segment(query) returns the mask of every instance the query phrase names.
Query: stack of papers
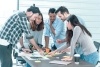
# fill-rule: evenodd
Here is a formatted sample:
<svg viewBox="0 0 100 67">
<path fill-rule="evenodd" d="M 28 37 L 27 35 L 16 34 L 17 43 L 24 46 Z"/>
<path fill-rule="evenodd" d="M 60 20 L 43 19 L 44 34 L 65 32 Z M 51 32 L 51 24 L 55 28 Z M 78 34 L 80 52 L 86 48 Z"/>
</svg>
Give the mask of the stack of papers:
<svg viewBox="0 0 100 67">
<path fill-rule="evenodd" d="M 46 57 L 41 55 L 39 52 L 35 52 L 31 55 L 33 56 L 26 56 L 27 59 L 32 60 L 38 60 L 36 59 L 41 60 L 48 60 L 50 59 Z"/>
<path fill-rule="evenodd" d="M 32 56 L 32 53 L 29 53 L 22 52 L 18 53 L 18 56 L 30 56 L 28 57 Z"/>
<path fill-rule="evenodd" d="M 33 55 L 33 57 L 43 57 L 39 52 L 35 52 L 31 55 Z"/>
<path fill-rule="evenodd" d="M 49 62 L 50 63 L 60 64 L 67 65 L 71 63 L 71 62 L 66 61 L 54 60 Z"/>
<path fill-rule="evenodd" d="M 20 56 L 25 56 L 27 59 L 32 60 L 38 60 L 36 59 L 44 60 L 48 60 L 50 59 L 46 57 L 41 55 L 39 52 L 29 53 L 21 52 L 17 55 Z"/>
</svg>

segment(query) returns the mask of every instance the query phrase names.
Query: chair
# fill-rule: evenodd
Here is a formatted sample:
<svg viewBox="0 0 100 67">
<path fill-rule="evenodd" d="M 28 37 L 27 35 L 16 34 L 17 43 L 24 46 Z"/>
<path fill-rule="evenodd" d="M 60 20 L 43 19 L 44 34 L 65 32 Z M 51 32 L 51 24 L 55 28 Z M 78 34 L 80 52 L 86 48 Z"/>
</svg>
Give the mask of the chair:
<svg viewBox="0 0 100 67">
<path fill-rule="evenodd" d="M 100 67 L 100 43 L 96 41 L 94 41 L 94 45 L 96 46 L 97 50 L 99 53 L 99 60 L 96 66 L 96 67 Z"/>
<path fill-rule="evenodd" d="M 18 56 L 18 52 L 16 51 L 19 51 L 16 46 L 13 50 L 13 55 L 15 60 L 16 58 L 16 64 L 18 67 L 18 62 L 21 64 L 23 64 L 27 62 L 20 56 Z"/>
<path fill-rule="evenodd" d="M 98 53 L 100 48 L 100 43 L 96 41 L 94 41 L 94 44 L 97 49 Z"/>
</svg>

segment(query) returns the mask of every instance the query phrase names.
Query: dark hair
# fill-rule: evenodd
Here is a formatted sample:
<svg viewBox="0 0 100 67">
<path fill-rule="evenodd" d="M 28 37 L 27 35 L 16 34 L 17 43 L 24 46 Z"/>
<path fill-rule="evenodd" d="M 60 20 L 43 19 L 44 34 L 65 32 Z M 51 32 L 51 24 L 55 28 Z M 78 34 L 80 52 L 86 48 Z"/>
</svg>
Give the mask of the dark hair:
<svg viewBox="0 0 100 67">
<path fill-rule="evenodd" d="M 37 26 L 36 21 L 32 22 L 31 27 L 33 31 L 37 30 L 38 31 L 45 29 L 44 28 L 43 16 L 42 13 L 39 13 L 39 14 L 42 18 L 42 20 L 40 24 L 38 25 Z"/>
<path fill-rule="evenodd" d="M 39 8 L 34 6 L 30 6 L 27 10 L 27 12 L 33 11 L 31 12 L 35 13 L 40 13 L 40 12 Z"/>
<path fill-rule="evenodd" d="M 75 15 L 70 15 L 67 19 L 68 23 L 70 20 L 71 25 L 75 27 L 75 26 L 79 26 L 82 30 L 84 33 L 84 31 L 91 37 L 92 37 L 91 33 L 86 29 L 86 27 L 81 24 L 78 19 Z M 67 29 L 67 33 L 66 31 L 67 39 L 67 41 L 69 44 L 73 35 L 73 31 L 72 30 L 68 30 L 68 27 Z"/>
<path fill-rule="evenodd" d="M 50 8 L 48 14 L 51 13 L 55 13 L 56 9 L 54 8 Z"/>
<path fill-rule="evenodd" d="M 57 14 L 60 10 L 61 14 L 64 14 L 66 11 L 69 15 L 69 13 L 68 9 L 64 6 L 60 6 L 56 11 L 55 13 Z"/>
</svg>

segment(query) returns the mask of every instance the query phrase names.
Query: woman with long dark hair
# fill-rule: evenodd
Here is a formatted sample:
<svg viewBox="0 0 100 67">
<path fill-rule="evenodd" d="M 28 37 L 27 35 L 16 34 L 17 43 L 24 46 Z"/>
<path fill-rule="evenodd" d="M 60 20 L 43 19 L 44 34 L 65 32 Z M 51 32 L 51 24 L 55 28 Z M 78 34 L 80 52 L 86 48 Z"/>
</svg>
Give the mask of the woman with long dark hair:
<svg viewBox="0 0 100 67">
<path fill-rule="evenodd" d="M 29 20 L 29 24 L 28 24 L 30 32 L 38 46 L 39 46 L 41 49 L 43 45 L 42 44 L 42 38 L 44 26 L 43 18 L 42 13 L 39 13 L 39 15 L 35 20 L 33 19 L 34 20 Z M 32 49 L 37 49 L 31 44 L 30 43 L 26 37 L 25 33 L 24 35 L 23 33 L 23 37 L 20 38 L 20 43 L 22 47 L 22 50 L 25 52 L 32 52 Z M 27 63 L 26 63 L 26 67 L 32 67 Z"/>
<path fill-rule="evenodd" d="M 29 23 L 28 24 L 30 32 L 38 46 L 41 48 L 42 46 L 42 38 L 44 26 L 43 18 L 42 13 L 39 13 L 39 16 L 34 20 L 29 20 Z M 26 39 L 26 35 L 24 33 L 23 36 L 20 40 L 20 43 L 23 48 L 23 51 L 31 51 L 29 49 L 29 45 L 31 45 L 27 38 Z M 34 48 L 34 49 L 36 48 L 32 45 Z"/>
<path fill-rule="evenodd" d="M 80 23 L 76 16 L 74 15 L 70 15 L 68 19 L 66 20 L 68 21 L 67 24 L 67 33 L 66 31 L 67 35 L 66 33 L 67 38 L 66 36 L 67 44 L 69 44 L 69 45 L 71 49 L 70 48 L 71 52 L 69 58 L 65 58 L 61 60 L 72 60 L 74 55 L 74 53 L 76 53 L 80 54 L 81 58 L 80 56 L 81 59 L 91 63 L 94 64 L 96 64 L 98 60 L 99 57 L 98 54 L 97 50 L 93 42 L 91 33 L 88 31 L 86 27 L 85 27 L 81 24 Z M 78 52 L 79 51 L 78 48 L 81 48 L 81 52 L 82 53 Z"/>
</svg>

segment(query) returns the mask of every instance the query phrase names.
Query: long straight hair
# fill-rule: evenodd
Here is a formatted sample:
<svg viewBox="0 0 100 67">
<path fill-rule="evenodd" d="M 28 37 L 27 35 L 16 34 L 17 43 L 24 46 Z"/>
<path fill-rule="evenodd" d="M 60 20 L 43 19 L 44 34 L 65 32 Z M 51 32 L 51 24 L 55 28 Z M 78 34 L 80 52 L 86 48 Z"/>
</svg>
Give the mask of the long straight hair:
<svg viewBox="0 0 100 67">
<path fill-rule="evenodd" d="M 84 31 L 91 37 L 92 37 L 91 33 L 86 29 L 86 27 L 81 24 L 78 19 L 75 15 L 70 15 L 67 19 L 68 23 L 70 20 L 71 25 L 75 27 L 75 26 L 79 26 L 82 30 L 84 33 Z M 66 35 L 67 43 L 71 44 L 70 43 L 71 39 L 73 35 L 73 31 L 72 30 L 68 30 L 68 27 L 67 30 Z"/>
<path fill-rule="evenodd" d="M 42 13 L 39 13 L 39 14 L 42 18 L 42 19 L 41 23 L 37 26 L 36 21 L 32 22 L 31 27 L 32 30 L 34 31 L 38 30 L 36 31 L 40 31 L 44 29 L 44 26 L 43 17 Z"/>
</svg>

